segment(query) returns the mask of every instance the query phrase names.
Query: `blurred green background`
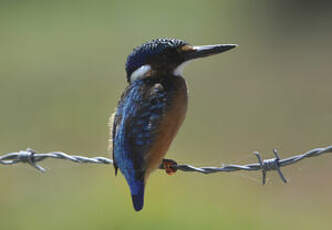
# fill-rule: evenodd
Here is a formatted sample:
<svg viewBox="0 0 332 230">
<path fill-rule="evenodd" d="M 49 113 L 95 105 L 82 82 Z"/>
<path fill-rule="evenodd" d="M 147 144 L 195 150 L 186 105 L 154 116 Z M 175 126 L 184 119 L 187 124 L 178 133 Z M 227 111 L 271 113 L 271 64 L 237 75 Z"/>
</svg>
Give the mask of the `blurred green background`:
<svg viewBox="0 0 332 230">
<path fill-rule="evenodd" d="M 0 153 L 7 153 L 30 147 L 42 152 L 57 150 L 88 156 L 107 156 L 108 117 L 113 112 L 120 95 L 126 84 L 124 67 L 125 59 L 132 49 L 146 40 L 161 37 L 173 37 L 185 40 L 193 44 L 236 43 L 241 46 L 221 55 L 193 62 L 184 71 L 190 93 L 189 109 L 186 120 L 167 156 L 183 163 L 190 163 L 198 166 L 256 162 L 252 152 L 259 149 L 267 159 L 272 156 L 271 149 L 277 146 L 283 157 L 301 153 L 309 149 L 332 144 L 332 80 L 331 53 L 332 23 L 331 4 L 326 1 L 196 1 L 76 1 L 8 0 L 0 2 Z M 112 166 L 81 165 L 59 160 L 48 160 L 40 163 L 49 170 L 46 174 L 41 174 L 26 165 L 0 166 L 0 230 L 77 229 L 264 229 L 330 229 L 332 224 L 332 159 L 330 154 L 305 161 L 283 170 L 290 183 L 282 184 L 274 172 L 268 174 L 269 183 L 263 188 L 259 172 L 204 175 L 179 172 L 171 178 L 161 171 L 154 172 L 148 183 L 144 211 L 137 213 L 133 211 L 127 186 L 122 175 L 115 177 Z"/>
</svg>

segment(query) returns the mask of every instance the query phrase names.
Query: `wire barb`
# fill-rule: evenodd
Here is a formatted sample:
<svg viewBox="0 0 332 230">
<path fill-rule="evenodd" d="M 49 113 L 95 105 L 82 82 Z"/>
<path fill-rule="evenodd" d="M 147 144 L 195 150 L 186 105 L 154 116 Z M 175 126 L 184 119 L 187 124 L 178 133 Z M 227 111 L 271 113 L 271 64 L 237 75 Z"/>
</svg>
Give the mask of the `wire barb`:
<svg viewBox="0 0 332 230">
<path fill-rule="evenodd" d="M 283 167 L 294 164 L 306 158 L 315 157 L 328 153 L 332 153 L 332 146 L 328 146 L 324 148 L 318 148 L 312 149 L 302 154 L 282 159 L 279 156 L 277 149 L 273 149 L 274 158 L 268 159 L 262 159 L 261 155 L 257 152 L 253 152 L 258 159 L 258 163 L 254 163 L 245 165 L 234 165 L 236 164 L 223 165 L 220 167 L 197 167 L 186 164 L 178 164 L 176 162 L 171 167 L 177 170 L 185 172 L 196 172 L 204 174 L 208 174 L 220 172 L 249 171 L 262 171 L 262 184 L 266 184 L 266 177 L 267 171 L 277 171 L 281 179 L 285 184 L 287 181 L 280 168 Z M 10 153 L 0 156 L 0 164 L 5 165 L 11 165 L 19 163 L 27 163 L 41 172 L 46 172 L 46 169 L 36 163 L 49 158 L 68 160 L 77 163 L 107 164 L 113 164 L 113 160 L 105 157 L 92 157 L 92 158 L 81 156 L 71 155 L 61 152 L 39 153 L 29 148 L 28 149 L 17 152 Z M 161 165 L 160 169 L 164 169 Z"/>
<path fill-rule="evenodd" d="M 34 158 L 34 154 L 37 152 L 30 148 L 27 148 L 26 151 L 20 151 L 18 157 L 19 160 L 24 163 L 28 163 L 33 167 L 37 169 L 38 171 L 42 172 L 46 172 L 46 169 L 45 169 L 36 163 Z"/>
<path fill-rule="evenodd" d="M 262 159 L 259 153 L 260 152 L 254 152 L 258 160 L 260 167 L 262 171 L 262 183 L 263 185 L 266 184 L 266 172 L 272 170 L 276 170 L 278 173 L 281 179 L 284 183 L 287 183 L 287 180 L 281 171 L 280 166 L 280 158 L 279 156 L 276 148 L 274 148 L 273 151 L 275 158 L 263 160 Z"/>
</svg>

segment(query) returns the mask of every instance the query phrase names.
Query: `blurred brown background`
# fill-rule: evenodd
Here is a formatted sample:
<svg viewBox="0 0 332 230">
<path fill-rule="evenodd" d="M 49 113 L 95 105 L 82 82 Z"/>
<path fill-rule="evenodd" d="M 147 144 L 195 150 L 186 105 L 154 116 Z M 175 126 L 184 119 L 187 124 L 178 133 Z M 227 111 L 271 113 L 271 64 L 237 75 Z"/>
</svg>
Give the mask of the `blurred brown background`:
<svg viewBox="0 0 332 230">
<path fill-rule="evenodd" d="M 108 120 L 126 83 L 124 67 L 125 59 L 132 49 L 146 40 L 161 37 L 173 37 L 185 40 L 193 44 L 236 43 L 241 46 L 221 55 L 193 62 L 183 71 L 189 86 L 190 100 L 187 118 L 168 155 L 179 162 L 203 166 L 224 163 L 242 164 L 257 161 L 251 152 L 259 149 L 267 159 L 272 156 L 271 149 L 277 146 L 283 157 L 301 153 L 309 149 L 332 144 L 332 70 L 331 63 L 332 7 L 327 1 L 172 1 L 51 1 L 0 1 L 0 154 L 7 153 L 30 147 L 42 152 L 57 150 L 88 156 L 107 156 Z M 0 166 L 0 230 L 67 229 L 253 229 L 330 229 L 332 224 L 332 159 L 329 154 L 308 160 L 282 170 L 291 183 L 283 185 L 274 172 L 268 174 L 269 183 L 263 188 L 259 172 L 206 175 L 178 173 L 170 177 L 160 170 L 152 176 L 147 186 L 145 208 L 141 213 L 135 213 L 131 205 L 128 188 L 122 175 L 115 177 L 112 166 L 81 165 L 59 160 L 48 160 L 40 163 L 49 170 L 43 175 L 26 165 Z"/>
</svg>

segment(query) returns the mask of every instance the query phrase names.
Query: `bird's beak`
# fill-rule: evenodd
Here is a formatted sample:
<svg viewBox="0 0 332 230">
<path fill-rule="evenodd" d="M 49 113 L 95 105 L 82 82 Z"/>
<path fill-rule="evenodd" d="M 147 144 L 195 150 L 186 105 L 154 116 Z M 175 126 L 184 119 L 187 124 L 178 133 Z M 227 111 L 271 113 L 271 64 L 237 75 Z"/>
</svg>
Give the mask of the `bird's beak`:
<svg viewBox="0 0 332 230">
<path fill-rule="evenodd" d="M 234 48 L 238 46 L 239 45 L 233 44 L 217 44 L 215 45 L 209 45 L 197 46 L 193 46 L 187 47 L 183 49 L 185 62 L 186 61 L 187 61 L 198 58 L 205 57 L 212 55 L 218 54 L 229 50 Z"/>
</svg>

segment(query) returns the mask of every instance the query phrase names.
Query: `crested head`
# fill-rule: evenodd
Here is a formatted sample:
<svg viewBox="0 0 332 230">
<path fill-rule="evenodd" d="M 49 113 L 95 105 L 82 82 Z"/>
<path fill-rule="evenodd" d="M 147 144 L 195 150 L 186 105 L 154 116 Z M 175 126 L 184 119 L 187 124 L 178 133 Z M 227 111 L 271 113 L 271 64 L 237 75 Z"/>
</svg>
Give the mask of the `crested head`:
<svg viewBox="0 0 332 230">
<path fill-rule="evenodd" d="M 162 38 L 163 39 L 155 39 L 147 42 L 134 49 L 127 59 L 126 65 L 127 79 L 129 83 L 149 77 L 176 76 L 181 75 L 183 64 L 191 60 L 216 54 L 229 50 L 237 46 L 233 44 L 221 44 L 201 46 L 193 46 L 183 40 Z"/>
<path fill-rule="evenodd" d="M 152 66 L 155 68 L 167 68 L 167 66 L 171 66 L 175 64 L 180 64 L 181 58 L 178 52 L 178 49 L 189 44 L 184 41 L 175 39 L 160 38 L 162 39 L 156 39 L 146 42 L 134 49 L 127 59 L 126 66 L 127 78 L 128 82 L 131 82 L 131 77 L 132 73 L 142 67 L 142 71 L 146 71 Z"/>
</svg>

